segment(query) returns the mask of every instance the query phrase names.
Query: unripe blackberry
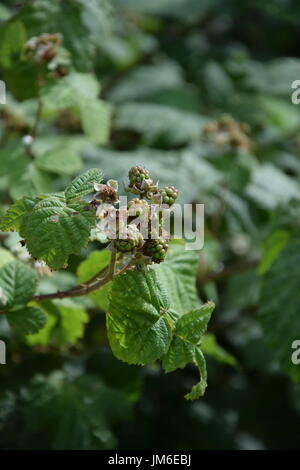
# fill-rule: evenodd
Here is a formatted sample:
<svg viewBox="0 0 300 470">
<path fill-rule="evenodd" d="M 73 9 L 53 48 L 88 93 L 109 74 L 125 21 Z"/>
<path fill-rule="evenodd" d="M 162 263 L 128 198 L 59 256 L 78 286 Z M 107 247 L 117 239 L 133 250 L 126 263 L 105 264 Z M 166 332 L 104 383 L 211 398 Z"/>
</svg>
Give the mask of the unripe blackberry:
<svg viewBox="0 0 300 470">
<path fill-rule="evenodd" d="M 173 186 L 168 186 L 166 187 L 161 189 L 160 191 L 161 199 L 161 203 L 163 204 L 167 204 L 168 206 L 172 206 L 175 202 L 178 196 L 178 190 Z"/>
<path fill-rule="evenodd" d="M 148 193 L 157 190 L 157 185 L 155 185 L 150 177 L 150 172 L 141 166 L 135 166 L 130 169 L 128 174 L 129 176 L 129 185 L 125 189 L 135 194 L 148 197 Z"/>
<path fill-rule="evenodd" d="M 160 263 L 160 262 L 164 261 L 169 245 L 167 240 L 163 238 L 159 238 L 152 240 L 150 239 L 146 241 L 143 247 L 143 252 L 145 256 L 151 257 L 152 261 L 156 263 Z"/>
<path fill-rule="evenodd" d="M 134 253 L 135 251 L 143 246 L 144 241 L 141 234 L 138 230 L 136 226 L 130 225 L 127 228 L 127 234 L 125 238 L 117 238 L 114 242 L 115 248 L 119 251 L 123 253 Z"/>
<path fill-rule="evenodd" d="M 149 180 L 150 178 L 150 174 L 148 170 L 141 166 L 135 166 L 130 169 L 128 174 L 129 178 L 130 185 L 139 185 L 145 180 Z"/>
<path fill-rule="evenodd" d="M 150 212 L 150 207 L 148 203 L 145 199 L 133 198 L 135 199 L 130 200 L 128 204 L 128 212 L 129 216 L 135 217 L 139 217 L 144 219 L 148 219 Z"/>
</svg>

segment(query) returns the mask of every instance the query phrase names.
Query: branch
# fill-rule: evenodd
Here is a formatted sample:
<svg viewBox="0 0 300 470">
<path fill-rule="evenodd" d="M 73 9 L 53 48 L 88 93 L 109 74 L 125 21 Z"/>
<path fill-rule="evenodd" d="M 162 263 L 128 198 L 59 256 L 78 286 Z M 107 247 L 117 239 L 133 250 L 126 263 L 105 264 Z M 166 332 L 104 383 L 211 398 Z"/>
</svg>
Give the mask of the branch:
<svg viewBox="0 0 300 470">
<path fill-rule="evenodd" d="M 116 257 L 116 253 L 112 252 L 111 260 L 109 265 L 99 272 L 85 284 L 82 284 L 67 290 L 59 292 L 48 294 L 44 294 L 33 296 L 32 299 L 34 301 L 39 301 L 53 299 L 60 299 L 68 297 L 77 297 L 85 295 L 93 291 L 98 289 L 112 280 L 116 277 L 123 273 L 128 269 L 134 264 L 134 260 L 132 260 L 126 265 L 122 268 L 119 271 L 115 272 Z M 100 277 L 104 275 L 105 273 L 104 277 Z"/>
</svg>

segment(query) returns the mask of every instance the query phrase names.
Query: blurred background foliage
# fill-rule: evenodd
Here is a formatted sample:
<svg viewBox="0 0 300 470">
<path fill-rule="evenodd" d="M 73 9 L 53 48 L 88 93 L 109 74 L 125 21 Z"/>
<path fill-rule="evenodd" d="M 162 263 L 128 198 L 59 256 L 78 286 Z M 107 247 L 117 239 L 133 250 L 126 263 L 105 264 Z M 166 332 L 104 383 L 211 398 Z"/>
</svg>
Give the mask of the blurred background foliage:
<svg viewBox="0 0 300 470">
<path fill-rule="evenodd" d="M 300 338 L 299 296 L 300 276 L 299 216 L 300 212 L 300 111 L 291 101 L 291 83 L 300 77 L 299 38 L 300 4 L 295 0 L 201 0 L 39 0 L 27 1 L 0 1 L 0 75 L 7 85 L 7 104 L 0 107 L 0 214 L 12 201 L 25 195 L 60 190 L 79 172 L 94 167 L 102 167 L 107 177 L 125 181 L 127 168 L 135 163 L 145 165 L 162 184 L 174 184 L 180 191 L 180 202 L 205 203 L 206 218 L 205 247 L 192 255 L 200 259 L 196 288 L 202 300 L 213 299 L 217 306 L 205 342 L 208 359 L 208 388 L 205 397 L 193 403 L 185 402 L 182 396 L 196 379 L 194 367 L 166 375 L 155 365 L 145 369 L 120 363 L 111 355 L 106 336 L 103 296 L 61 302 L 54 312 L 48 304 L 43 305 L 53 322 L 42 336 L 23 339 L 12 334 L 5 321 L 0 319 L 0 337 L 7 342 L 7 366 L 0 366 L 0 448 L 37 449 L 276 449 L 299 447 L 300 389 L 296 381 L 300 379 L 299 366 L 291 365 L 291 341 Z M 62 40 L 58 56 L 51 70 L 29 58 L 24 51 L 27 40 L 44 33 L 60 33 Z M 66 272 L 47 276 L 42 267 L 36 266 L 42 276 L 41 293 L 74 285 L 77 268 L 89 253 L 85 250 L 81 256 L 73 256 Z M 27 259 L 17 236 L 1 234 L 0 266 L 15 258 Z M 82 263 L 78 275 L 86 276 Z M 27 136 L 35 133 L 33 143 Z"/>
</svg>

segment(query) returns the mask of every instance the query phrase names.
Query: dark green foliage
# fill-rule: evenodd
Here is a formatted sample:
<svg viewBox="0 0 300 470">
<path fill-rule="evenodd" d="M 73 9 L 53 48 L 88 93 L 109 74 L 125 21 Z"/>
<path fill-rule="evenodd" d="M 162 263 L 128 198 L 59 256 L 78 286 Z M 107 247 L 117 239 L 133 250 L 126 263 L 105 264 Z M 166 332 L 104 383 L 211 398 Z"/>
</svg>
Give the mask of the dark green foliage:
<svg viewBox="0 0 300 470">
<path fill-rule="evenodd" d="M 7 345 L 6 365 L 0 365 L 0 449 L 299 449 L 299 365 L 291 362 L 293 341 L 300 340 L 299 314 L 300 198 L 299 105 L 292 103 L 293 81 L 300 79 L 299 34 L 299 2 L 292 0 L 253 1 L 213 0 L 8 0 L 0 3 L 0 78 L 7 85 L 6 105 L 0 104 L 0 337 Z M 136 265 L 85 296 L 41 299 L 37 297 L 100 281 L 106 274 L 112 258 L 108 240 L 96 228 L 99 200 L 113 205 L 125 189 L 132 200 L 127 207 L 147 221 L 149 203 L 205 204 L 205 241 L 201 251 L 187 251 L 183 241 L 151 240 L 142 240 L 138 234 L 112 243 L 117 250 L 116 272 L 138 254 Z M 119 181 L 119 188 L 111 192 L 109 177 Z"/>
</svg>

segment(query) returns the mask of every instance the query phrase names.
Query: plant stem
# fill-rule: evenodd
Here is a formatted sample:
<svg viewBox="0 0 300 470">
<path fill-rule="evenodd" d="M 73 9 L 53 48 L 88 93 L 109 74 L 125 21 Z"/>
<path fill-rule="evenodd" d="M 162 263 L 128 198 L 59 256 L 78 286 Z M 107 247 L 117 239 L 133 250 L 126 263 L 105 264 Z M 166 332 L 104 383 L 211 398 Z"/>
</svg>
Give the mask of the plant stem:
<svg viewBox="0 0 300 470">
<path fill-rule="evenodd" d="M 33 296 L 32 299 L 34 301 L 40 301 L 52 299 L 60 299 L 68 297 L 77 297 L 85 295 L 93 291 L 98 289 L 109 282 L 116 277 L 122 274 L 134 264 L 134 259 L 122 268 L 119 271 L 115 272 L 116 257 L 116 253 L 112 251 L 112 255 L 110 265 L 102 270 L 98 273 L 85 284 L 82 284 L 67 290 L 59 292 L 48 294 L 44 294 Z M 99 277 L 104 274 L 104 277 Z"/>
</svg>

